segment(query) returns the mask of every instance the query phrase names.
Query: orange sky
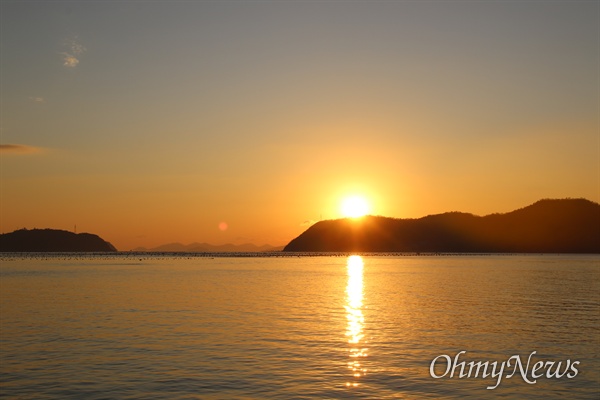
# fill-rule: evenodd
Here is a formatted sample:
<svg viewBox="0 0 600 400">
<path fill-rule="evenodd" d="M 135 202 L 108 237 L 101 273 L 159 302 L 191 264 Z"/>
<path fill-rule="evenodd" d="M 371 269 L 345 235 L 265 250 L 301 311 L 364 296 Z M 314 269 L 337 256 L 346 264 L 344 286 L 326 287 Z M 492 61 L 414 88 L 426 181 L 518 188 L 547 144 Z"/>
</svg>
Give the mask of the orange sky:
<svg viewBox="0 0 600 400">
<path fill-rule="evenodd" d="M 173 242 L 246 243 L 284 245 L 318 219 L 339 218 L 342 198 L 355 194 L 367 197 L 373 214 L 404 218 L 451 211 L 483 214 L 512 211 L 543 198 L 583 197 L 600 202 L 599 47 L 599 6 L 596 2 L 247 2 L 93 2 L 2 2 L 0 182 L 0 228 L 3 233 L 22 228 L 56 228 L 97 233 L 121 250 Z"/>
</svg>

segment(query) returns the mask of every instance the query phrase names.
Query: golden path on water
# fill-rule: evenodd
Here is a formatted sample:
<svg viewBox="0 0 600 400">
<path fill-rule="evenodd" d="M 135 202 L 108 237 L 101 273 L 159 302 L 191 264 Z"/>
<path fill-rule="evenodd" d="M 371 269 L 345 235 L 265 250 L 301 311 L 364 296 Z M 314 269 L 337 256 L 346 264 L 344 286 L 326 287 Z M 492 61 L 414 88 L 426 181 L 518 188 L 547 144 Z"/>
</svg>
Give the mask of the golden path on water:
<svg viewBox="0 0 600 400">
<path fill-rule="evenodd" d="M 363 262 L 362 257 L 355 255 L 347 257 L 347 268 L 348 278 L 346 290 L 346 305 L 345 305 L 347 320 L 346 336 L 348 340 L 349 348 L 349 355 L 348 368 L 352 373 L 353 380 L 346 382 L 346 386 L 351 387 L 359 386 L 358 379 L 366 374 L 367 370 L 361 364 L 361 359 L 367 356 L 367 348 L 364 348 L 364 337 L 363 333 L 364 321 L 364 316 L 362 311 L 363 301 Z"/>
</svg>

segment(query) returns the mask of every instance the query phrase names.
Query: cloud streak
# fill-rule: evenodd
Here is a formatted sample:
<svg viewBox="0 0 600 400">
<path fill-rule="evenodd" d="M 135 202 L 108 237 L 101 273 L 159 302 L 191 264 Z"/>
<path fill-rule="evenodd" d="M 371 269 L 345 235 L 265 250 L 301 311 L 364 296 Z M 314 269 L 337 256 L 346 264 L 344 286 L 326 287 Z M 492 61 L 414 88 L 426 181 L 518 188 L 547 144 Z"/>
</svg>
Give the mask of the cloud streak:
<svg viewBox="0 0 600 400">
<path fill-rule="evenodd" d="M 41 152 L 41 148 L 26 145 L 18 144 L 0 144 L 0 154 L 33 154 Z"/>
</svg>

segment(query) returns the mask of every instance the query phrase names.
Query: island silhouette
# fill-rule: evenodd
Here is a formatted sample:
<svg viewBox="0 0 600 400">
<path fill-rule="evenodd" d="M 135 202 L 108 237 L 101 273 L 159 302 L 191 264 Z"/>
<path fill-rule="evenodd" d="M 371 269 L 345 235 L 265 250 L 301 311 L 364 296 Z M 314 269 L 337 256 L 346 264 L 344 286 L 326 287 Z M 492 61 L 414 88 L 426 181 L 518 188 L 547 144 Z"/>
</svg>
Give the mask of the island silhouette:
<svg viewBox="0 0 600 400">
<path fill-rule="evenodd" d="M 473 253 L 600 253 L 600 205 L 585 199 L 544 199 L 526 207 L 507 213 L 482 216 L 459 212 L 451 212 L 414 219 L 398 219 L 379 216 L 370 216 L 321 221 L 314 224 L 284 247 L 285 252 L 450 252 Z"/>
<path fill-rule="evenodd" d="M 94 234 L 86 233 L 81 233 L 77 234 L 69 231 L 52 229 L 21 229 L 13 232 L 0 235 L 0 252 L 116 252 L 117 250 L 113 245 Z"/>
</svg>

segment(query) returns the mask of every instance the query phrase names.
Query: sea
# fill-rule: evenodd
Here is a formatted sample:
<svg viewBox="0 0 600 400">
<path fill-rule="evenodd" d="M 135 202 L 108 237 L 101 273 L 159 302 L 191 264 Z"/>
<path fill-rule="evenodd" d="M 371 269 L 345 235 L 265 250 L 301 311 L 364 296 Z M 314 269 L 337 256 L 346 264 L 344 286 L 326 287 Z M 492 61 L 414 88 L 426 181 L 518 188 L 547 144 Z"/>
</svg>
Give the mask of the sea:
<svg viewBox="0 0 600 400">
<path fill-rule="evenodd" d="M 12 254 L 0 254 L 0 397 L 8 399 L 459 399 L 516 398 L 539 399 L 600 399 L 600 255 L 476 254 L 299 254 L 280 253 L 208 254 L 204 253 Z"/>
</svg>

